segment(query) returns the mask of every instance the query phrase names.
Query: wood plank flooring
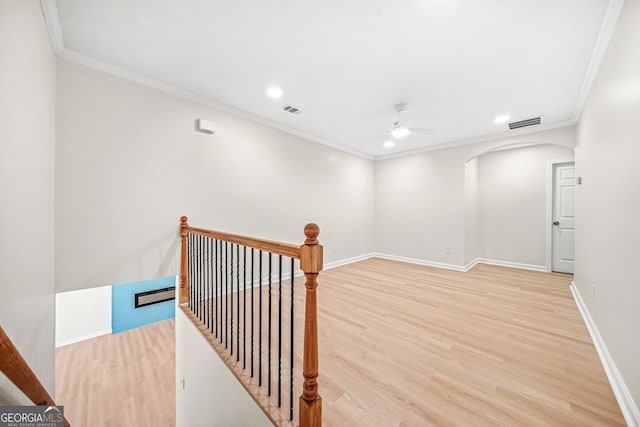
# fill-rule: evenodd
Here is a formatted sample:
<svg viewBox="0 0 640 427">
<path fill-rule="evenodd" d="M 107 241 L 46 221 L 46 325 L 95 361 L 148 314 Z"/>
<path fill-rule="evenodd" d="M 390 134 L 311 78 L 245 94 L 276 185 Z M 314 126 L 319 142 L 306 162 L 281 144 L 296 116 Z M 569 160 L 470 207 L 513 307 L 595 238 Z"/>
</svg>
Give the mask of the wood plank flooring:
<svg viewBox="0 0 640 427">
<path fill-rule="evenodd" d="M 320 367 L 319 380 L 325 426 L 624 426 L 624 421 L 588 333 L 568 288 L 572 276 L 479 265 L 467 273 L 463 273 L 378 259 L 371 259 L 320 273 L 318 290 Z M 102 342 L 76 348 L 93 340 L 58 349 L 58 396 L 74 426 L 122 425 L 173 425 L 175 390 L 173 323 L 119 341 L 101 336 Z M 295 357 L 294 397 L 300 395 L 303 295 L 302 279 L 296 280 Z M 130 378 L 130 359 L 146 359 L 146 365 L 160 365 L 145 377 Z M 88 417 L 115 411 L 123 405 L 126 409 L 120 423 L 96 422 Z M 167 396 L 143 396 L 162 375 Z M 155 412 L 159 417 L 149 424 L 144 411 Z M 286 402 L 289 394 L 285 389 L 282 400 Z M 285 350 L 282 360 L 287 361 L 289 352 Z M 283 377 L 289 374 L 285 362 Z M 285 292 L 284 307 L 288 306 Z"/>
<path fill-rule="evenodd" d="M 466 273 L 462 273 L 377 259 L 370 260 L 321 273 L 319 290 L 320 328 L 320 391 L 324 400 L 324 419 L 327 426 L 499 426 L 604 426 L 625 425 L 592 342 L 568 288 L 572 276 L 479 265 Z"/>
<path fill-rule="evenodd" d="M 56 401 L 65 406 L 65 415 L 73 427 L 120 427 L 125 426 L 154 427 L 175 426 L 175 320 L 170 319 L 117 334 L 102 336 L 56 349 Z"/>
</svg>

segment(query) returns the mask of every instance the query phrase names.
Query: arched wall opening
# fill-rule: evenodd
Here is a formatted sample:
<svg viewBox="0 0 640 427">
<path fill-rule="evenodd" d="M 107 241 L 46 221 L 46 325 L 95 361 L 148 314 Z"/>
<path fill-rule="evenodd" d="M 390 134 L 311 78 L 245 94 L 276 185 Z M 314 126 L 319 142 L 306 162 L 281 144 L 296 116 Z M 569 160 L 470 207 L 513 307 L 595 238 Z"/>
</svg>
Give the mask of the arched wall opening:
<svg viewBox="0 0 640 427">
<path fill-rule="evenodd" d="M 531 141 L 517 144 L 508 144 L 489 149 L 474 156 L 465 162 L 465 264 L 469 267 L 480 261 L 537 269 L 547 271 L 547 228 L 549 163 L 558 160 L 574 160 L 574 147 Z"/>
</svg>

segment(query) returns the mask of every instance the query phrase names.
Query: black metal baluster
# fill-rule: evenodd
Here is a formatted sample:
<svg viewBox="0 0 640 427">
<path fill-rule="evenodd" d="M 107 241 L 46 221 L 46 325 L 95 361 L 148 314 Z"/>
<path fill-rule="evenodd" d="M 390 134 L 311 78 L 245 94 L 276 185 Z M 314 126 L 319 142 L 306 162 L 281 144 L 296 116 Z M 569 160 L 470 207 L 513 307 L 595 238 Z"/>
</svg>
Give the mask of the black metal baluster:
<svg viewBox="0 0 640 427">
<path fill-rule="evenodd" d="M 207 318 L 208 320 L 207 325 L 210 332 L 213 332 L 213 320 L 210 318 L 213 314 L 213 310 L 211 307 L 213 300 L 212 295 L 213 279 L 211 275 L 213 267 L 213 251 L 211 247 L 211 237 L 207 237 L 207 253 L 209 254 L 207 257 L 207 302 L 209 303 L 207 306 Z"/>
<path fill-rule="evenodd" d="M 218 240 L 214 238 L 213 242 L 214 250 L 213 254 L 214 272 L 214 292 L 213 305 L 214 315 L 213 317 L 214 321 L 212 325 L 213 326 L 212 331 L 217 339 L 218 335 L 218 331 L 217 333 L 218 328 L 217 324 L 218 324 L 217 304 L 218 284 Z"/>
<path fill-rule="evenodd" d="M 222 270 L 222 265 L 221 261 L 222 257 L 222 251 L 221 242 L 218 240 L 216 240 L 216 278 L 217 282 L 216 289 L 216 298 L 217 320 L 216 336 L 221 343 L 222 337 L 221 331 L 222 319 L 222 309 L 220 301 L 221 301 L 221 296 L 222 278 L 221 274 Z"/>
<path fill-rule="evenodd" d="M 230 330 L 231 345 L 230 354 L 233 355 L 233 349 L 234 351 L 233 342 L 234 344 L 233 333 L 234 329 L 233 328 L 234 324 L 233 311 L 233 292 L 234 286 L 233 267 L 234 257 L 233 255 L 234 245 L 232 242 L 231 247 L 230 272 L 231 282 L 231 290 L 230 297 L 231 301 L 230 306 L 231 304 L 230 319 L 230 326 L 231 332 Z"/>
<path fill-rule="evenodd" d="M 194 250 L 195 262 L 194 267 L 195 265 L 194 276 L 194 314 L 197 318 L 198 314 L 198 302 L 199 268 L 199 246 L 198 244 L 199 240 L 199 236 L 195 234 L 194 239 Z"/>
<path fill-rule="evenodd" d="M 188 282 L 189 286 L 187 289 L 188 293 L 189 292 L 187 304 L 189 308 L 190 311 L 191 309 L 191 254 L 191 234 L 187 233 L 187 284 Z"/>
<path fill-rule="evenodd" d="M 218 337 L 219 341 L 222 342 L 222 326 L 223 322 L 222 319 L 222 295 L 223 279 L 222 274 L 223 270 L 223 264 L 222 262 L 223 258 L 222 241 L 218 241 L 218 245 L 219 249 L 218 253 L 219 257 L 218 260 L 218 264 L 219 286 L 218 292 L 219 296 L 218 301 L 218 318 L 219 316 L 218 325 L 219 332 Z"/>
<path fill-rule="evenodd" d="M 206 328 L 206 314 L 204 304 L 206 297 L 205 293 L 206 291 L 206 238 L 203 236 L 201 236 L 201 285 L 200 308 L 200 319 Z"/>
<path fill-rule="evenodd" d="M 208 242 L 209 238 L 204 236 L 203 240 L 204 246 L 204 278 L 203 301 L 203 305 L 204 323 L 208 330 L 209 324 L 209 319 L 207 307 L 208 286 L 209 274 L 209 261 Z"/>
<path fill-rule="evenodd" d="M 295 259 L 291 258 L 291 267 L 290 271 L 291 283 L 291 300 L 290 307 L 291 305 L 290 320 L 290 365 L 291 369 L 290 374 L 290 388 L 289 419 L 293 420 L 293 403 L 294 363 L 294 260 Z"/>
<path fill-rule="evenodd" d="M 193 286 L 192 269 L 193 271 L 192 256 L 193 252 L 192 247 L 192 236 L 189 232 L 187 235 L 187 255 L 188 263 L 187 261 L 188 283 L 188 306 L 191 311 L 192 308 L 192 290 Z"/>
<path fill-rule="evenodd" d="M 259 343 L 259 367 L 258 365 L 259 373 L 259 386 L 263 385 L 262 384 L 262 261 L 263 255 L 261 249 L 259 252 L 259 315 L 259 331 L 258 335 Z"/>
<path fill-rule="evenodd" d="M 224 326 L 225 330 L 224 332 L 225 334 L 225 348 L 228 348 L 228 323 L 227 325 L 228 317 L 228 271 L 228 242 L 225 242 L 225 263 L 224 261 L 225 269 L 225 300 L 224 320 L 225 324 Z"/>
<path fill-rule="evenodd" d="M 269 252 L 268 257 L 269 262 L 268 263 L 268 303 L 268 373 L 267 377 L 268 383 L 268 396 L 271 396 L 271 352 L 272 330 L 272 286 L 271 280 L 272 276 L 272 254 Z"/>
<path fill-rule="evenodd" d="M 195 235 L 191 234 L 190 236 L 191 242 L 191 262 L 190 260 L 191 279 L 189 285 L 190 300 L 191 308 L 190 306 L 191 312 L 195 314 L 195 284 L 196 270 L 195 239 Z"/>
<path fill-rule="evenodd" d="M 204 308 L 203 304 L 205 296 L 205 268 L 206 264 L 205 249 L 205 237 L 200 235 L 200 246 L 201 262 L 200 285 L 200 296 L 199 301 L 200 319 L 204 324 L 205 315 Z"/>
<path fill-rule="evenodd" d="M 279 266 L 278 270 L 279 276 L 279 284 L 278 307 L 278 407 L 281 408 L 281 379 L 282 357 L 282 255 L 279 255 Z"/>
<path fill-rule="evenodd" d="M 251 250 L 251 311 L 251 326 L 250 331 L 251 339 L 250 337 L 251 343 L 250 342 L 251 351 L 251 379 L 254 375 L 254 286 L 255 288 L 254 279 L 254 259 L 255 251 L 253 247 Z"/>
<path fill-rule="evenodd" d="M 192 279 L 190 285 L 191 306 L 191 310 L 193 314 L 195 314 L 196 306 L 195 308 L 196 298 L 196 274 L 197 270 L 196 253 L 196 235 L 191 234 L 192 246 L 192 263 L 191 261 Z"/>
<path fill-rule="evenodd" d="M 204 312 L 202 304 L 203 304 L 204 294 L 205 267 L 204 241 L 204 237 L 200 235 L 200 247 L 199 251 L 200 255 L 200 278 L 199 285 L 200 283 L 199 292 L 199 300 L 198 304 L 199 308 L 199 318 L 204 324 Z"/>
<path fill-rule="evenodd" d="M 193 287 L 195 274 L 195 266 L 194 261 L 195 257 L 193 253 L 194 252 L 193 243 L 193 234 L 189 234 L 189 309 L 193 312 Z"/>
<path fill-rule="evenodd" d="M 200 319 L 206 328 L 206 315 L 203 304 L 205 300 L 206 278 L 206 238 L 203 236 L 201 236 L 201 274 L 200 291 L 201 293 L 199 302 L 200 308 Z"/>
<path fill-rule="evenodd" d="M 196 315 L 199 320 L 200 318 L 200 312 L 201 290 L 202 268 L 202 259 L 201 244 L 202 236 L 197 236 L 197 249 L 196 253 L 198 258 L 197 261 L 198 268 L 197 271 L 197 281 L 198 281 L 196 301 Z"/>
<path fill-rule="evenodd" d="M 191 234 L 191 241 L 192 245 L 191 252 L 191 256 L 192 258 L 190 263 L 191 265 L 191 273 L 192 277 L 189 285 L 190 289 L 191 309 L 192 313 L 195 314 L 195 305 L 196 283 L 196 272 L 197 268 L 196 257 L 196 236 Z"/>
<path fill-rule="evenodd" d="M 240 312 L 240 297 L 239 293 L 240 289 L 240 245 L 236 245 L 236 273 L 237 277 L 236 284 L 236 361 L 239 362 L 239 356 L 240 350 L 239 346 L 240 330 L 239 316 Z"/>
<path fill-rule="evenodd" d="M 246 261 L 247 259 L 246 246 L 243 246 L 243 306 L 243 369 L 246 369 L 246 287 L 247 283 L 246 278 L 247 268 Z"/>
<path fill-rule="evenodd" d="M 213 334 L 214 330 L 214 326 L 215 322 L 213 316 L 213 300 L 214 302 L 213 293 L 213 285 L 214 281 L 211 275 L 216 271 L 212 269 L 214 264 L 213 257 L 213 239 L 209 237 L 208 241 L 209 251 L 209 261 L 208 265 L 209 269 L 209 311 L 208 309 L 209 317 L 209 331 Z"/>
</svg>

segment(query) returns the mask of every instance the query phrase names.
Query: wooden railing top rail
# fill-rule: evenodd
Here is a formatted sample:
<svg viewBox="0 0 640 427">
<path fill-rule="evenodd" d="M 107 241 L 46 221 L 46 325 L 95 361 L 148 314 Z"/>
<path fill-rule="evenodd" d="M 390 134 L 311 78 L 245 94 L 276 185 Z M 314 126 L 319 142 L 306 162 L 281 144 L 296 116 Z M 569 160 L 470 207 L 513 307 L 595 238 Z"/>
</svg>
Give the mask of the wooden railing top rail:
<svg viewBox="0 0 640 427">
<path fill-rule="evenodd" d="M 279 255 L 287 256 L 291 258 L 300 259 L 300 246 L 245 236 L 223 232 L 191 227 L 188 226 L 183 228 L 186 232 L 204 236 L 248 247 L 273 253 Z"/>
<path fill-rule="evenodd" d="M 57 406 L 44 387 L 22 356 L 2 327 L 0 327 L 0 369 L 10 381 L 11 381 L 36 405 L 40 405 Z M 64 426 L 71 426 L 65 417 Z"/>
</svg>

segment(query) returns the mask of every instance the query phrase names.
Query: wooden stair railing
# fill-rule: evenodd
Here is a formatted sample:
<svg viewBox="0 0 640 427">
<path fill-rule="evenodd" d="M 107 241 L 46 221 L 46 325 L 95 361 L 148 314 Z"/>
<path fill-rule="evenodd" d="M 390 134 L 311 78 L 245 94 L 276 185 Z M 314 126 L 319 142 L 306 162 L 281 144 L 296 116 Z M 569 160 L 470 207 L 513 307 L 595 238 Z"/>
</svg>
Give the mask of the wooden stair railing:
<svg viewBox="0 0 640 427">
<path fill-rule="evenodd" d="M 0 329 L 0 369 L 9 380 L 27 397 L 36 405 L 56 406 L 56 404 L 15 346 L 1 326 Z M 71 426 L 65 417 L 64 424 L 67 427 Z"/>
<path fill-rule="evenodd" d="M 291 258 L 292 302 L 293 300 L 293 260 L 299 260 L 300 267 L 306 279 L 303 356 L 303 376 L 302 393 L 299 398 L 298 419 L 300 427 L 320 427 L 322 423 L 322 400 L 318 392 L 318 345 L 317 296 L 318 276 L 323 267 L 323 248 L 318 242 L 319 228 L 316 224 L 307 224 L 304 229 L 305 241 L 300 246 L 199 228 L 190 227 L 186 215 L 180 218 L 181 254 L 180 291 L 180 306 L 194 321 L 198 320 L 202 323 L 208 322 L 206 316 L 211 320 L 211 308 L 205 308 L 204 318 L 191 310 L 191 306 L 196 311 L 209 301 L 212 299 L 211 290 L 204 289 L 204 295 L 199 294 L 203 289 L 190 290 L 190 276 L 195 281 L 193 273 L 195 267 L 191 264 L 219 262 L 228 263 L 227 254 L 218 256 L 218 247 L 222 252 L 222 246 L 217 242 L 231 243 L 231 294 L 236 293 L 236 298 L 239 308 L 240 281 L 239 270 L 233 271 L 233 262 L 234 244 L 237 245 L 237 257 L 240 257 L 239 246 L 251 249 L 251 284 L 253 288 L 253 249 L 258 250 L 262 258 L 262 251 L 272 254 Z M 208 251 L 200 257 L 197 253 L 194 257 L 192 246 L 200 249 L 195 239 L 212 239 L 213 243 L 205 243 L 203 251 Z M 231 353 L 233 356 L 233 295 L 231 301 Z M 271 258 L 269 258 L 269 291 L 273 280 L 271 274 Z M 234 292 L 234 273 L 238 275 L 236 292 Z M 282 284 L 282 261 L 280 261 L 280 284 Z M 204 267 L 210 281 L 212 273 L 206 269 L 211 267 Z M 244 299 L 248 291 L 245 278 Z M 242 267 L 246 275 L 247 265 L 243 263 Z M 228 313 L 224 313 L 222 318 L 227 321 Z M 258 288 L 263 286 L 261 277 Z M 239 340 L 240 331 L 235 330 Z M 236 348 L 236 354 L 239 355 L 240 348 Z M 264 407 L 264 411 L 275 422 Z M 224 308 L 220 302 L 220 312 Z M 214 294 L 213 298 L 218 298 L 218 294 Z M 246 329 L 246 317 L 243 322 Z M 210 343 L 216 347 L 211 338 Z M 214 279 L 218 280 L 218 272 Z M 214 256 L 212 246 L 216 251 Z M 246 252 L 244 262 L 247 262 Z M 250 368 L 253 370 L 253 361 Z M 251 343 L 253 347 L 253 334 Z M 214 331 L 213 325 L 210 331 Z M 291 354 L 295 351 L 291 348 Z M 255 400 L 260 403 L 254 395 Z"/>
</svg>

